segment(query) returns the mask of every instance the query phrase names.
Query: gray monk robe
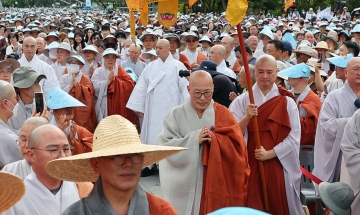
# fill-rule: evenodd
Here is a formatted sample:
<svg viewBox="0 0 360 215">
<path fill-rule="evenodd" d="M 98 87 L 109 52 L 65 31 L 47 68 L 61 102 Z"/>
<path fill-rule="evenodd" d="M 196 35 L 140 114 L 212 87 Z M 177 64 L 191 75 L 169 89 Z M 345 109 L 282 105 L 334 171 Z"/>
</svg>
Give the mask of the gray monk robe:
<svg viewBox="0 0 360 215">
<path fill-rule="evenodd" d="M 95 184 L 93 189 L 88 197 L 82 199 L 76 202 L 67 208 L 61 215 L 118 215 L 104 195 L 100 176 Z M 159 215 L 157 214 L 166 215 L 178 215 L 169 203 L 151 194 L 145 192 L 142 187 L 138 184 L 135 189 L 129 205 L 129 209 L 127 215 Z"/>
<path fill-rule="evenodd" d="M 343 156 L 346 168 L 348 172 L 348 178 L 341 178 L 341 181 L 348 183 L 353 190 L 355 195 L 360 191 L 360 167 L 359 169 L 360 161 L 360 112 L 358 109 L 350 119 L 346 125 L 344 129 L 344 133 L 341 142 L 341 149 Z M 351 207 L 352 209 L 352 214 L 360 214 L 360 195 L 357 195 Z"/>
</svg>

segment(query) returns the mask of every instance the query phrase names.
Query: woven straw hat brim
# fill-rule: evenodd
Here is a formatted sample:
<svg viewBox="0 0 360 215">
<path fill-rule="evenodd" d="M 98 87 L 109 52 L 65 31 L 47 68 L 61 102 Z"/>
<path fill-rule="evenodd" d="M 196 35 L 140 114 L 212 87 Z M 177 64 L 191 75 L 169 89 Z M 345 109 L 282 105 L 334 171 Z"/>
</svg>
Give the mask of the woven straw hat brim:
<svg viewBox="0 0 360 215">
<path fill-rule="evenodd" d="M 163 146 L 140 144 L 127 144 L 116 147 L 104 149 L 63 158 L 51 161 L 46 165 L 46 172 L 53 177 L 62 180 L 78 182 L 95 182 L 99 176 L 95 174 L 92 168 L 90 163 L 90 159 L 93 158 L 111 156 L 125 154 L 140 153 L 144 153 L 144 159 L 143 168 L 155 163 L 182 150 L 186 150 L 186 148 L 180 147 Z"/>
<path fill-rule="evenodd" d="M 3 172 L 0 172 L 0 213 L 1 213 L 9 209 L 14 205 L 22 198 L 25 193 L 25 187 L 24 183 L 21 178 L 18 177 L 12 174 Z"/>
</svg>

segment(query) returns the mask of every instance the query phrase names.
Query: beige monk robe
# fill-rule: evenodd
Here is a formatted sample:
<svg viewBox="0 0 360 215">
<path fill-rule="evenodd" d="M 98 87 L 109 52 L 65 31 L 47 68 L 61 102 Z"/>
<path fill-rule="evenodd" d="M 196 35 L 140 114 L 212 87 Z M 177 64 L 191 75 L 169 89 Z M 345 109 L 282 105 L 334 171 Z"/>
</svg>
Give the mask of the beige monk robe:
<svg viewBox="0 0 360 215">
<path fill-rule="evenodd" d="M 200 119 L 191 104 L 191 100 L 189 98 L 185 103 L 174 108 L 164 119 L 164 128 L 158 139 L 158 145 L 175 146 L 179 146 L 188 148 L 188 150 L 178 153 L 159 162 L 159 170 L 160 176 L 161 192 L 163 199 L 169 202 L 176 210 L 179 214 L 184 215 L 199 214 L 203 182 L 202 147 L 199 143 L 199 135 L 201 130 L 206 124 L 208 128 L 215 124 L 215 117 L 214 104 L 213 100 L 205 110 L 201 119 Z"/>
</svg>

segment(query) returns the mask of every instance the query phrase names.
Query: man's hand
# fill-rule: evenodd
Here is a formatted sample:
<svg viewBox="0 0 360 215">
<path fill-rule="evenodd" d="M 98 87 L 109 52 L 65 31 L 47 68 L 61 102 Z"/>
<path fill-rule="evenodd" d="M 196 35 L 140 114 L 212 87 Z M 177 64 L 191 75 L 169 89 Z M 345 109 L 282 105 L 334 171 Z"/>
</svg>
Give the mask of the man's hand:
<svg viewBox="0 0 360 215">
<path fill-rule="evenodd" d="M 314 68 L 315 66 L 315 73 L 319 73 L 321 69 L 323 64 L 321 63 L 315 63 Z"/>
<path fill-rule="evenodd" d="M 249 120 L 250 119 L 254 116 L 257 116 L 258 114 L 257 105 L 253 104 L 249 104 L 248 106 L 247 104 L 246 112 L 246 116 Z"/>
<path fill-rule="evenodd" d="M 109 86 L 112 82 L 113 82 L 115 78 L 113 69 L 109 74 L 107 82 Z"/>
<path fill-rule="evenodd" d="M 240 95 L 240 93 L 236 94 L 235 92 L 230 92 L 229 97 L 229 98 L 232 102 L 236 97 Z"/>
<path fill-rule="evenodd" d="M 144 113 L 140 112 L 136 112 L 136 114 L 139 118 L 143 118 L 144 117 Z"/>
<path fill-rule="evenodd" d="M 200 132 L 199 137 L 199 144 L 201 144 L 206 141 L 209 141 L 207 142 L 211 143 L 211 135 L 210 131 L 205 124 L 204 126 Z"/>
<path fill-rule="evenodd" d="M 93 73 L 94 73 L 95 69 L 92 63 L 89 70 L 90 75 L 89 73 L 89 77 L 92 77 Z"/>
<path fill-rule="evenodd" d="M 262 145 L 260 149 L 256 149 L 255 152 L 255 158 L 258 160 L 265 161 L 273 158 L 276 157 L 275 151 L 273 150 L 266 151 Z"/>
<path fill-rule="evenodd" d="M 72 120 L 72 125 L 71 123 L 69 138 L 72 146 L 73 145 L 74 147 L 75 139 L 75 138 L 77 127 L 76 123 L 73 121 Z"/>
<path fill-rule="evenodd" d="M 68 69 L 66 67 L 63 72 L 63 76 L 65 74 L 68 74 Z"/>
<path fill-rule="evenodd" d="M 65 134 L 65 129 L 69 126 L 70 122 L 71 121 L 66 121 L 66 115 L 61 115 L 58 122 L 58 126 Z"/>
<path fill-rule="evenodd" d="M 196 63 L 192 63 L 194 64 L 191 64 L 191 68 L 198 68 L 199 66 L 200 65 Z"/>
</svg>

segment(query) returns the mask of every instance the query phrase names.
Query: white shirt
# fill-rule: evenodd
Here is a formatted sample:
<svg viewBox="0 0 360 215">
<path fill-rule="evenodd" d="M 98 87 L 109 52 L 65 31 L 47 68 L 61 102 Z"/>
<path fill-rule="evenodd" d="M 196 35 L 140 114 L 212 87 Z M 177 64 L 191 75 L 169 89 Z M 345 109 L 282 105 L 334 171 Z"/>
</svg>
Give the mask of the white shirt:
<svg viewBox="0 0 360 215">
<path fill-rule="evenodd" d="M 233 72 L 235 71 L 233 71 L 226 66 L 225 60 L 223 60 L 217 67 L 217 72 L 218 72 L 232 78 L 236 79 L 236 74 Z"/>
</svg>

